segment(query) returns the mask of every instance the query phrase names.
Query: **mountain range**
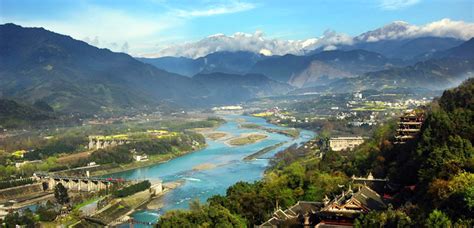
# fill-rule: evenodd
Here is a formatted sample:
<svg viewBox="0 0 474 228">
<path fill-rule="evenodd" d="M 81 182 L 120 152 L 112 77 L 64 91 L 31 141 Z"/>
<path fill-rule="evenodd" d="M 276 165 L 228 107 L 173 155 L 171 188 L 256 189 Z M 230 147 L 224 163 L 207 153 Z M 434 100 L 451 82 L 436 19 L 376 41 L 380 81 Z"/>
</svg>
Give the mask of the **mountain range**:
<svg viewBox="0 0 474 228">
<path fill-rule="evenodd" d="M 201 67 L 200 69 L 206 72 L 237 73 L 242 74 L 249 73 L 265 75 L 271 79 L 289 84 L 298 88 L 307 88 L 316 87 L 320 90 L 339 91 L 401 87 L 417 87 L 436 90 L 448 88 L 471 76 L 473 54 L 472 39 L 464 42 L 458 39 L 442 37 L 416 37 L 412 39 L 390 40 L 367 42 L 362 41 L 381 34 L 380 30 L 371 33 L 359 36 L 360 41 L 350 46 L 342 46 L 337 50 L 326 51 L 317 49 L 306 55 L 262 56 L 258 58 L 250 58 L 237 63 L 245 66 L 240 68 L 227 59 L 241 59 L 242 52 L 217 52 L 194 60 L 186 58 L 190 62 L 201 62 L 209 56 L 220 58 L 219 62 L 224 63 L 219 67 Z M 174 59 L 176 57 L 164 57 L 166 58 L 148 59 L 146 61 L 154 61 L 162 63 L 159 67 L 172 71 L 161 59 Z M 258 54 L 245 52 L 246 56 L 254 56 Z M 389 57 L 374 51 L 388 53 Z M 236 72 L 237 67 L 241 72 Z M 193 73 L 199 73 L 198 69 Z M 180 68 L 178 63 L 175 67 Z M 214 60 L 212 65 L 218 61 Z"/>
<path fill-rule="evenodd" d="M 474 38 L 471 39 L 454 48 L 434 53 L 432 58 L 428 60 L 419 62 L 413 65 L 402 67 L 395 67 L 385 70 L 366 73 L 358 77 L 342 79 L 329 84 L 326 89 L 336 92 L 372 89 L 381 89 L 398 87 L 405 88 L 423 88 L 433 90 L 441 90 L 456 86 L 468 78 L 474 77 Z"/>
<path fill-rule="evenodd" d="M 139 60 L 165 70 L 187 76 L 191 77 L 199 73 L 205 73 L 222 72 L 232 74 L 245 74 L 250 70 L 255 63 L 266 58 L 266 56 L 247 51 L 239 51 L 235 52 L 223 51 L 209 54 L 209 55 L 195 59 L 183 57 L 173 57 L 151 58 L 136 58 Z"/>
<path fill-rule="evenodd" d="M 215 91 L 207 90 L 205 78 L 194 79 L 159 69 L 151 65 L 139 61 L 124 53 L 115 53 L 105 49 L 100 49 L 78 40 L 40 28 L 25 28 L 12 24 L 0 25 L 0 75 L 0 97 L 15 99 L 32 103 L 39 101 L 45 102 L 58 111 L 92 113 L 125 109 L 135 109 L 164 103 L 191 106 L 210 104 L 208 99 L 219 103 L 226 101 L 218 97 L 212 97 Z M 247 93 L 247 80 L 239 77 L 231 79 L 236 93 Z M 260 85 L 267 83 L 274 84 L 273 80 L 260 76 Z M 242 88 L 242 92 L 235 89 Z"/>
<path fill-rule="evenodd" d="M 316 49 L 304 55 L 267 56 L 262 54 L 246 51 L 231 52 L 227 51 L 217 52 L 195 59 L 180 57 L 144 58 L 135 58 L 123 53 L 116 53 L 106 49 L 100 49 L 78 40 L 40 28 L 26 28 L 12 24 L 0 25 L 0 98 L 12 99 L 24 104 L 41 103 L 51 107 L 54 111 L 67 112 L 93 113 L 170 105 L 196 107 L 238 103 L 258 97 L 283 95 L 297 88 L 305 88 L 304 92 L 314 89 L 320 91 L 344 92 L 367 89 L 420 88 L 434 90 L 443 89 L 455 85 L 466 78 L 473 76 L 474 64 L 474 40 L 463 41 L 446 37 L 419 37 L 384 40 L 373 40 L 386 34 L 380 31 L 373 31 L 355 38 L 359 40 L 351 45 L 341 45 L 335 50 L 322 50 Z"/>
</svg>

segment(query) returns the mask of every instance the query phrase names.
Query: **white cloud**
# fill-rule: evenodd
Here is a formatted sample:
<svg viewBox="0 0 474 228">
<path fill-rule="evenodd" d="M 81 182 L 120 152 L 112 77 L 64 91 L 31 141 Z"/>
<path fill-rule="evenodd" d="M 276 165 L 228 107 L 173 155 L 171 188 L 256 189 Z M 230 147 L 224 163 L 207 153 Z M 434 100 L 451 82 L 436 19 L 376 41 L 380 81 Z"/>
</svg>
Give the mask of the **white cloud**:
<svg viewBox="0 0 474 228">
<path fill-rule="evenodd" d="M 271 56 L 272 54 L 272 52 L 270 50 L 266 49 L 262 49 L 258 52 L 261 54 L 267 56 Z"/>
<path fill-rule="evenodd" d="M 416 4 L 420 2 L 420 0 L 380 0 L 379 7 L 384 10 L 397 10 L 405 8 Z"/>
<path fill-rule="evenodd" d="M 170 37 L 174 37 L 181 34 L 171 33 L 187 23 L 191 18 L 235 13 L 250 10 L 257 6 L 253 4 L 231 0 L 222 2 L 217 5 L 202 7 L 202 9 L 195 9 L 188 11 L 182 8 L 165 8 L 164 12 L 150 14 L 142 14 L 138 15 L 134 12 L 112 8 L 106 8 L 87 2 L 81 2 L 75 11 L 69 12 L 66 18 L 39 19 L 33 20 L 25 18 L 0 18 L 0 23 L 12 22 L 27 27 L 41 27 L 62 34 L 68 35 L 76 39 L 82 40 L 92 45 L 102 48 L 107 48 L 117 52 L 126 51 L 131 54 L 136 55 L 140 53 L 148 52 L 156 47 L 157 43 L 166 41 Z M 163 8 L 164 4 L 163 0 L 151 0 L 161 7 Z"/>
<path fill-rule="evenodd" d="M 250 10 L 255 8 L 255 5 L 250 3 L 240 2 L 231 2 L 230 4 L 214 6 L 209 8 L 197 10 L 181 10 L 183 9 L 176 10 L 176 15 L 179 17 L 189 18 L 190 17 L 198 17 L 211 16 L 224 14 L 228 14 L 240 12 Z"/>
<path fill-rule="evenodd" d="M 121 50 L 121 52 L 126 53 L 130 52 L 129 51 L 129 46 L 128 42 L 126 42 L 122 45 Z"/>
<path fill-rule="evenodd" d="M 321 47 L 337 44 L 351 44 L 353 39 L 349 36 L 344 34 L 340 34 L 333 31 L 326 31 L 322 37 L 303 40 L 286 40 L 266 38 L 264 33 L 261 31 L 256 31 L 255 33 L 251 34 L 239 32 L 229 36 L 222 34 L 217 34 L 209 36 L 196 42 L 190 42 L 182 44 L 173 45 L 163 49 L 155 53 L 143 55 L 149 57 L 174 56 L 181 56 L 193 58 L 201 57 L 214 52 L 223 51 L 248 51 L 256 53 L 261 53 L 267 55 L 303 54 L 306 52 Z"/>
<path fill-rule="evenodd" d="M 438 37 L 447 37 L 465 40 L 467 40 L 474 36 L 474 23 L 470 23 L 462 21 L 455 21 L 448 19 L 444 19 L 419 26 L 406 23 L 408 22 L 398 21 L 394 22 L 372 31 L 367 32 L 355 37 L 356 41 L 374 42 L 382 40 L 388 40 L 412 38 L 429 36 Z"/>
<path fill-rule="evenodd" d="M 374 30 L 367 32 L 355 37 L 329 30 L 325 31 L 321 37 L 312 38 L 301 40 L 287 40 L 271 38 L 267 38 L 261 30 L 251 34 L 239 32 L 229 36 L 222 34 L 215 34 L 195 42 L 190 42 L 168 46 L 154 53 L 142 55 L 148 57 L 177 56 L 181 56 L 193 58 L 198 58 L 217 51 L 247 51 L 269 55 L 277 55 L 294 54 L 301 55 L 318 48 L 325 50 L 334 50 L 338 48 L 338 45 L 350 45 L 359 42 L 374 42 L 382 40 L 387 40 L 413 38 L 429 36 L 440 37 L 449 37 L 458 39 L 467 40 L 474 36 L 474 23 L 459 21 L 455 21 L 448 19 L 444 19 L 419 26 L 410 24 L 402 21 L 396 21 Z"/>
<path fill-rule="evenodd" d="M 445 37 L 460 38 L 460 39 L 467 40 L 474 37 L 474 23 L 469 23 L 462 21 L 453 21 L 449 19 L 441 19 L 443 20 L 433 22 L 419 28 L 417 36 L 428 35 L 441 37 Z"/>
<path fill-rule="evenodd" d="M 145 16 L 137 17 L 127 12 L 119 10 L 88 5 L 71 14 L 65 19 L 61 20 L 55 19 L 46 20 L 46 19 L 33 21 L 22 19 L 12 20 L 18 24 L 27 27 L 41 27 L 62 34 L 68 35 L 76 39 L 82 40 L 92 45 L 103 48 L 108 48 L 114 51 L 122 51 L 121 46 L 116 43 L 134 42 L 138 44 L 144 42 L 169 29 L 182 24 L 182 20 L 167 15 L 153 16 Z M 134 52 L 139 50 L 130 49 L 129 51 Z M 151 50 L 148 46 L 147 50 Z M 137 45 L 131 45 L 134 47 Z"/>
</svg>

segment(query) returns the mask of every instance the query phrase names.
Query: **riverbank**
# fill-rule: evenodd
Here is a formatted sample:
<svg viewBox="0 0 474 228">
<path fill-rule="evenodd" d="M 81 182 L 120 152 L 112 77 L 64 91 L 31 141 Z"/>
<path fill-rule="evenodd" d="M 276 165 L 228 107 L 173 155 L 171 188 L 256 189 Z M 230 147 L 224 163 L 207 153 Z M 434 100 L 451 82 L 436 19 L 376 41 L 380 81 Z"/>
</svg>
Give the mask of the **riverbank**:
<svg viewBox="0 0 474 228">
<path fill-rule="evenodd" d="M 262 155 L 263 155 L 285 144 L 287 142 L 281 142 L 274 145 L 270 146 L 258 151 L 257 152 L 247 156 L 242 160 L 246 161 L 250 161 L 255 159 Z"/>
<path fill-rule="evenodd" d="M 168 192 L 162 197 L 149 203 L 146 209 L 142 210 L 139 209 L 130 216 L 139 221 L 156 221 L 158 216 L 170 210 L 183 209 L 189 208 L 189 202 L 194 199 L 198 199 L 203 203 L 210 197 L 220 194 L 225 194 L 227 188 L 240 181 L 251 182 L 261 179 L 269 160 L 263 160 L 243 161 L 243 158 L 270 146 L 283 142 L 282 149 L 287 145 L 294 144 L 299 144 L 312 138 L 313 133 L 302 130 L 298 138 L 295 139 L 282 134 L 271 134 L 260 130 L 250 131 L 239 127 L 243 122 L 257 124 L 266 128 L 285 129 L 267 124 L 264 119 L 246 116 L 226 116 L 227 123 L 216 129 L 199 129 L 199 133 L 222 132 L 235 137 L 251 133 L 255 133 L 266 134 L 268 137 L 258 142 L 244 146 L 232 146 L 227 144 L 226 139 L 208 140 L 208 147 L 198 152 L 189 154 L 172 160 L 166 163 L 153 166 L 149 168 L 133 170 L 111 176 L 115 178 L 138 179 L 157 178 L 168 181 L 184 180 L 182 184 L 174 190 Z M 274 151 L 269 151 L 269 155 Z"/>
<path fill-rule="evenodd" d="M 186 151 L 182 151 L 174 153 L 159 155 L 150 156 L 148 160 L 144 161 L 135 161 L 131 163 L 127 164 L 122 164 L 117 167 L 113 167 L 109 168 L 95 170 L 90 173 L 91 176 L 101 176 L 113 174 L 131 170 L 139 168 L 142 168 L 159 164 L 165 163 L 172 159 L 192 153 L 203 149 L 207 147 L 207 144 L 194 150 Z M 104 167 L 106 166 L 101 166 Z"/>
</svg>

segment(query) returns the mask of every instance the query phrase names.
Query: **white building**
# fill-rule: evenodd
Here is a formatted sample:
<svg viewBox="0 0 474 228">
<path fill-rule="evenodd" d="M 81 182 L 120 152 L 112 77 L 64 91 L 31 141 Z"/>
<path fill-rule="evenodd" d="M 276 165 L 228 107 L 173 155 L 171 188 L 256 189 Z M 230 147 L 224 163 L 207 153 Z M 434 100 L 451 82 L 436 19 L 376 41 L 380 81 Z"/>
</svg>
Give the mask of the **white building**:
<svg viewBox="0 0 474 228">
<path fill-rule="evenodd" d="M 334 137 L 336 138 L 331 138 L 329 141 L 329 145 L 332 151 L 340 151 L 346 149 L 352 150 L 352 149 L 361 144 L 364 142 L 364 138 L 362 137 Z"/>
<path fill-rule="evenodd" d="M 134 160 L 139 162 L 142 161 L 148 161 L 148 156 L 145 154 L 141 155 L 135 154 L 133 156 Z"/>
</svg>

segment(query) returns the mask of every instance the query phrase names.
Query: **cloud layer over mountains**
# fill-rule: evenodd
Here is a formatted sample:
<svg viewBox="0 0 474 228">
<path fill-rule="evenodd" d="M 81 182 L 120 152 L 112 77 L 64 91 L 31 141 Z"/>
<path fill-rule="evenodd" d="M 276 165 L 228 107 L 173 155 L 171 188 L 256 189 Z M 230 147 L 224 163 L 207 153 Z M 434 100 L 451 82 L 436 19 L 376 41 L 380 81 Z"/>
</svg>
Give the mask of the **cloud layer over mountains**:
<svg viewBox="0 0 474 228">
<path fill-rule="evenodd" d="M 444 19 L 420 26 L 408 24 L 407 22 L 399 21 L 394 22 L 372 31 L 367 32 L 355 37 L 329 30 L 324 33 L 321 37 L 302 40 L 286 40 L 266 38 L 262 31 L 257 31 L 253 34 L 243 33 L 239 32 L 229 36 L 222 34 L 212 35 L 196 42 L 189 42 L 182 44 L 173 45 L 158 51 L 159 52 L 145 55 L 145 57 L 180 56 L 192 58 L 198 58 L 214 52 L 223 51 L 249 51 L 266 55 L 274 55 L 295 54 L 300 55 L 317 48 L 322 48 L 326 50 L 332 50 L 337 49 L 337 45 L 349 45 L 361 42 L 375 42 L 383 40 L 404 39 L 429 36 L 438 37 L 449 37 L 463 40 L 467 40 L 474 36 L 474 23 L 459 21 L 455 21 L 448 19 Z"/>
</svg>

